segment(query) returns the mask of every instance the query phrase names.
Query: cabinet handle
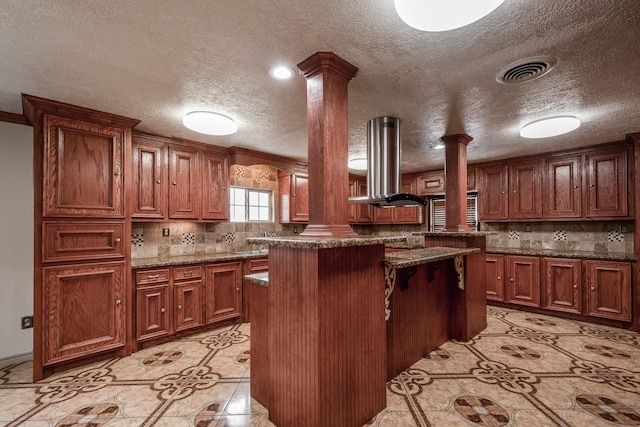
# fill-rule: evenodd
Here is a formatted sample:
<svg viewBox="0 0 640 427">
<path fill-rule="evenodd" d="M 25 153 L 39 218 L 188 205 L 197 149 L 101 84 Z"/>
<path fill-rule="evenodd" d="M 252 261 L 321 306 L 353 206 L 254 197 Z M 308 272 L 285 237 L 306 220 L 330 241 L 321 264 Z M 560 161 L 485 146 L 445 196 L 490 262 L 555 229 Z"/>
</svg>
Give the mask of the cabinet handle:
<svg viewBox="0 0 640 427">
<path fill-rule="evenodd" d="M 505 191 L 501 191 L 501 194 L 505 194 L 507 192 Z"/>
<path fill-rule="evenodd" d="M 192 271 L 185 271 L 184 270 L 183 275 L 188 276 L 186 275 L 191 276 L 193 274 Z"/>
<path fill-rule="evenodd" d="M 510 282 L 514 282 L 514 279 L 512 278 L 509 279 Z"/>
<path fill-rule="evenodd" d="M 518 191 L 514 190 L 513 193 L 516 194 L 517 192 Z"/>
<path fill-rule="evenodd" d="M 114 173 L 115 176 L 120 176 L 121 174 L 122 173 L 118 170 L 117 169 Z"/>
<path fill-rule="evenodd" d="M 160 309 L 162 310 L 159 310 L 163 313 L 167 311 L 166 310 L 163 306 L 163 308 Z"/>
<path fill-rule="evenodd" d="M 225 189 L 226 191 L 226 187 L 222 187 L 223 192 Z"/>
<path fill-rule="evenodd" d="M 119 305 L 123 302 L 119 299 L 118 299 L 115 301 L 116 305 Z"/>
<path fill-rule="evenodd" d="M 157 179 L 159 180 L 156 180 L 156 183 L 159 184 L 161 183 L 161 180 Z"/>
<path fill-rule="evenodd" d="M 174 185 L 177 185 L 177 183 L 178 182 L 174 181 L 173 180 L 172 185 L 176 186 Z"/>
<path fill-rule="evenodd" d="M 154 274 L 156 275 L 148 275 L 148 279 L 155 279 L 159 277 L 159 274 Z"/>
<path fill-rule="evenodd" d="M 182 309 L 182 305 L 178 305 L 177 309 L 178 307 L 178 310 L 180 310 Z"/>
<path fill-rule="evenodd" d="M 117 237 L 116 239 L 115 237 L 115 242 L 120 242 L 121 240 L 121 238 Z"/>
</svg>

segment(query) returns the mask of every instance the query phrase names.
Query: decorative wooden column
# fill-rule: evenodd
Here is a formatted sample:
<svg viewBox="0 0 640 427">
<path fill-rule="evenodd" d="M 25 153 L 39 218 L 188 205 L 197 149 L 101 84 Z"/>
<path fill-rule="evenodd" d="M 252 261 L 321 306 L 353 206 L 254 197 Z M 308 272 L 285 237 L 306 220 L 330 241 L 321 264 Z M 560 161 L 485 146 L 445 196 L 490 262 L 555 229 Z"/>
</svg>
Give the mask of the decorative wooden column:
<svg viewBox="0 0 640 427">
<path fill-rule="evenodd" d="M 445 226 L 442 231 L 447 232 L 470 232 L 471 230 L 467 224 L 467 145 L 473 138 L 465 134 L 457 134 L 455 135 L 445 136 L 441 138 L 445 145 L 445 175 L 446 179 L 445 194 L 446 203 L 445 210 Z"/>
<path fill-rule="evenodd" d="M 635 189 L 630 196 L 635 206 L 634 213 L 634 250 L 636 257 L 640 257 L 640 132 L 625 135 L 626 140 L 633 144 L 634 161 L 632 185 L 627 188 Z M 632 304 L 633 308 L 632 312 L 635 313 L 637 308 L 640 308 L 640 281 L 640 263 L 637 262 L 633 263 L 632 283 L 636 284 L 632 291 Z M 640 331 L 640 316 L 634 313 L 633 320 L 632 329 L 636 331 Z"/>
<path fill-rule="evenodd" d="M 300 235 L 304 237 L 357 237 L 348 222 L 348 199 L 349 195 L 348 180 L 348 113 L 347 109 L 348 83 L 356 74 L 358 69 L 331 52 L 317 52 L 297 65 L 307 80 L 308 161 L 309 183 L 309 224 Z"/>
</svg>

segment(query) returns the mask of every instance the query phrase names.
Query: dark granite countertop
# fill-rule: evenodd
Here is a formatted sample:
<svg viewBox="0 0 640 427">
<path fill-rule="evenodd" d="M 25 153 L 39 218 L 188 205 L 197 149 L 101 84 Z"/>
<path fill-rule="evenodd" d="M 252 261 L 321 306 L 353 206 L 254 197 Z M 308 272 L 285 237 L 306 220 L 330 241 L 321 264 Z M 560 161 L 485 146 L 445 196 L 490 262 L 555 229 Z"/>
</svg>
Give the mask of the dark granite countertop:
<svg viewBox="0 0 640 427">
<path fill-rule="evenodd" d="M 262 250 L 260 251 L 251 251 L 228 253 L 221 253 L 175 256 L 171 256 L 148 258 L 139 258 L 130 260 L 133 269 L 180 265 L 206 263 L 226 261 L 242 260 L 246 259 L 263 258 L 268 256 L 268 250 Z"/>
<path fill-rule="evenodd" d="M 499 247 L 487 247 L 486 252 L 491 254 L 524 255 L 551 257 L 590 259 L 608 260 L 625 261 L 638 261 L 634 253 L 630 253 L 610 252 L 606 253 L 602 252 L 579 251 L 548 249 L 528 249 Z"/>
<path fill-rule="evenodd" d="M 404 268 L 453 258 L 457 256 L 464 256 L 480 252 L 480 248 L 463 248 L 441 247 L 427 247 L 429 248 L 416 249 L 387 253 L 384 259 L 385 265 L 394 268 Z"/>
<path fill-rule="evenodd" d="M 499 233 L 495 231 L 489 231 L 467 232 L 441 232 L 421 231 L 416 232 L 412 232 L 411 235 L 421 235 L 431 237 L 480 237 L 485 236 L 498 235 Z"/>
<path fill-rule="evenodd" d="M 362 246 L 391 243 L 390 242 L 406 241 L 406 237 L 402 236 L 388 236 L 390 237 L 378 236 L 373 237 L 367 236 L 365 237 L 335 238 L 317 238 L 295 237 L 255 237 L 247 238 L 247 242 L 253 244 L 288 247 L 292 248 L 315 249 L 321 249 L 356 246 Z"/>
<path fill-rule="evenodd" d="M 244 276 L 244 280 L 249 283 L 259 286 L 268 287 L 269 279 L 268 272 L 259 272 L 261 273 L 257 273 Z"/>
</svg>

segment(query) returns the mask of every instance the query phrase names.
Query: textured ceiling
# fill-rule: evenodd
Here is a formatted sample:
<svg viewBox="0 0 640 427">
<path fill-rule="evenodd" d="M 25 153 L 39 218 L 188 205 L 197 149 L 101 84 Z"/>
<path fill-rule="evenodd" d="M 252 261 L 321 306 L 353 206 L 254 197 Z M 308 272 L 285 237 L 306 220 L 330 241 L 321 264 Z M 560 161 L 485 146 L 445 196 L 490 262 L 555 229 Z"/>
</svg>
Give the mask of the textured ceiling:
<svg viewBox="0 0 640 427">
<path fill-rule="evenodd" d="M 137 129 L 153 133 L 185 138 L 221 146 L 240 146 L 305 160 L 307 155 L 306 116 L 306 81 L 300 74 L 290 81 L 274 81 L 267 72 L 276 62 L 294 66 L 317 51 L 331 51 L 360 68 L 357 76 L 349 83 L 349 157 L 365 156 L 367 120 L 389 114 L 403 120 L 403 173 L 443 167 L 444 152 L 432 148 L 444 134 L 467 133 L 475 139 L 468 147 L 469 163 L 591 145 L 624 139 L 626 133 L 640 132 L 640 0 L 508 0 L 491 14 L 472 25 L 444 33 L 421 32 L 408 27 L 396 16 L 392 0 L 214 0 L 42 0 L 0 0 L 0 111 L 21 113 L 21 92 L 142 120 Z M 204 136 L 185 129 L 180 122 L 185 112 L 207 108 L 234 117 L 240 130 L 230 137 Z M 495 74 L 502 67 L 520 59 L 540 55 L 551 55 L 559 61 L 549 74 L 528 82 L 508 85 L 496 83 Z M 579 116 L 584 126 L 572 133 L 554 138 L 527 140 L 518 135 L 521 125 L 553 114 Z"/>
</svg>

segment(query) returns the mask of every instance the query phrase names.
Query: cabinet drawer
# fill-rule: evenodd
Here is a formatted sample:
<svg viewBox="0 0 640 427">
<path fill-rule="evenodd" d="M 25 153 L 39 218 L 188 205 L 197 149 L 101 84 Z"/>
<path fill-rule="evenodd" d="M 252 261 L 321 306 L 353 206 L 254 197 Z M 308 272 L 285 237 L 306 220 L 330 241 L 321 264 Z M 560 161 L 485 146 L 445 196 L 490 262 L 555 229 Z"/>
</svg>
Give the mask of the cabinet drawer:
<svg viewBox="0 0 640 427">
<path fill-rule="evenodd" d="M 178 267 L 174 267 L 173 276 L 174 280 L 182 280 L 198 278 L 202 277 L 202 265 L 192 265 L 190 266 Z"/>
<path fill-rule="evenodd" d="M 149 284 L 154 284 L 162 282 L 168 282 L 169 278 L 169 269 L 168 268 L 164 269 L 159 269 L 136 271 L 136 282 L 137 286 Z"/>
<path fill-rule="evenodd" d="M 120 222 L 77 222 L 43 222 L 43 262 L 69 261 L 93 259 L 124 258 L 123 232 L 124 224 Z"/>
</svg>

